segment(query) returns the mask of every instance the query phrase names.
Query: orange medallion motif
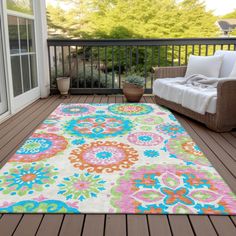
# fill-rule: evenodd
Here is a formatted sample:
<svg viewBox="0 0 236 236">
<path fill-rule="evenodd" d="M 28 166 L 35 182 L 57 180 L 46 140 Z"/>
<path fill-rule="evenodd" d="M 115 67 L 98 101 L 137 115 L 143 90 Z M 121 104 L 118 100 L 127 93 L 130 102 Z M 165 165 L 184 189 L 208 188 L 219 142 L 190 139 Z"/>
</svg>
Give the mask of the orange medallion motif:
<svg viewBox="0 0 236 236">
<path fill-rule="evenodd" d="M 137 151 L 133 148 L 126 144 L 122 143 L 107 141 L 105 142 L 101 141 L 97 141 L 89 144 L 85 144 L 77 149 L 72 150 L 71 154 L 69 158 L 70 162 L 74 164 L 74 167 L 90 172 L 103 173 L 101 172 L 110 173 L 126 168 L 128 168 L 131 166 L 137 161 L 139 156 Z"/>
</svg>

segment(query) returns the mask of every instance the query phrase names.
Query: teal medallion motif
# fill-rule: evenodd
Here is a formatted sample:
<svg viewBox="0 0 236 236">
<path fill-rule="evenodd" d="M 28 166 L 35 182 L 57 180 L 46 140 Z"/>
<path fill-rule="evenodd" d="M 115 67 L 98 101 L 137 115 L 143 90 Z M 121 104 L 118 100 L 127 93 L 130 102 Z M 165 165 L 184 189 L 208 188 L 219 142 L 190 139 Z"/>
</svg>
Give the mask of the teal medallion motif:
<svg viewBox="0 0 236 236">
<path fill-rule="evenodd" d="M 105 115 L 95 114 L 97 115 L 86 116 L 75 119 L 70 120 L 65 126 L 65 130 L 71 135 L 79 137 L 95 139 L 99 139 L 120 136 L 126 134 L 130 131 L 131 131 L 133 126 L 132 123 L 129 119 L 121 117 L 115 116 Z"/>
</svg>

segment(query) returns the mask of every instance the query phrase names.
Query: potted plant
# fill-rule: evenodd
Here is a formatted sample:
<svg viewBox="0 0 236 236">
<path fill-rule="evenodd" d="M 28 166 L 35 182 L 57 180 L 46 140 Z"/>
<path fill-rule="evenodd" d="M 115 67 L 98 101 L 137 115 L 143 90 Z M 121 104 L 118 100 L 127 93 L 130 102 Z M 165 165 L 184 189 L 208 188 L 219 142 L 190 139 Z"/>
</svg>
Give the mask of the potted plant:
<svg viewBox="0 0 236 236">
<path fill-rule="evenodd" d="M 139 102 L 143 95 L 144 91 L 145 78 L 134 74 L 135 75 L 130 75 L 126 77 L 124 82 L 123 85 L 123 92 L 128 102 Z"/>
<path fill-rule="evenodd" d="M 71 80 L 69 74 L 68 76 L 60 77 L 56 78 L 58 90 L 59 90 L 61 95 L 63 96 L 67 96 L 70 88 L 70 82 Z"/>
</svg>

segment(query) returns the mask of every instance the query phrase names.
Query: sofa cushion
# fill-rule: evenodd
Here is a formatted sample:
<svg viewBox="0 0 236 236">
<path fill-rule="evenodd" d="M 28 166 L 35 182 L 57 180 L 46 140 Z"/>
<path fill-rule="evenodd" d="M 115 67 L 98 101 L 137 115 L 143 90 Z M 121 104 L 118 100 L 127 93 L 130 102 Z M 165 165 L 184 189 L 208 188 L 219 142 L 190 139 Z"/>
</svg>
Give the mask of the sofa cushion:
<svg viewBox="0 0 236 236">
<path fill-rule="evenodd" d="M 198 56 L 190 55 L 190 56 L 185 77 L 188 77 L 195 74 L 200 74 L 209 77 L 213 77 L 218 78 L 219 76 L 221 66 L 223 58 L 223 56 Z"/>
<path fill-rule="evenodd" d="M 153 94 L 156 95 L 161 98 L 175 103 L 180 104 L 182 105 L 183 97 L 184 93 L 183 92 L 186 88 L 186 86 L 184 85 L 177 84 L 175 83 L 184 79 L 183 77 L 178 77 L 176 78 L 172 78 L 158 79 L 154 81 L 153 86 Z M 206 110 L 206 112 L 214 114 L 216 113 L 216 109 L 217 99 L 215 96 L 213 99 L 211 99 Z M 195 96 L 196 98 L 196 100 L 198 95 L 196 90 Z M 200 94 L 203 91 L 199 91 Z"/>
<path fill-rule="evenodd" d="M 176 78 L 172 78 L 158 79 L 154 81 L 153 88 L 153 93 L 158 96 L 169 101 L 181 104 L 182 99 L 183 95 L 183 86 L 175 83 L 184 79 L 183 77 L 178 77 Z"/>
<path fill-rule="evenodd" d="M 219 77 L 229 77 L 236 62 L 236 51 L 229 51 L 219 50 L 215 52 L 216 57 L 217 56 L 224 56 L 222 64 L 220 71 L 220 73 Z"/>
<path fill-rule="evenodd" d="M 181 105 L 184 107 L 203 115 L 206 113 L 204 112 L 215 113 L 216 111 L 216 98 L 215 101 L 214 99 L 215 103 L 210 102 L 215 98 L 217 97 L 217 90 L 216 88 L 208 89 L 203 89 L 195 87 L 186 87 L 183 93 L 183 96 Z M 208 105 L 211 104 L 211 106 Z"/>
</svg>

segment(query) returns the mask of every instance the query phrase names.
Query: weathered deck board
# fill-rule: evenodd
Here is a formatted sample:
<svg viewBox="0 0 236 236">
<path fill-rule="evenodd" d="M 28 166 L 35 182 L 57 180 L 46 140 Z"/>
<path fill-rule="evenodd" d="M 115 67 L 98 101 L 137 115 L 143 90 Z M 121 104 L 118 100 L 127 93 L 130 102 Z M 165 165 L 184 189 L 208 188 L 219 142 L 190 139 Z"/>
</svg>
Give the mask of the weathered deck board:
<svg viewBox="0 0 236 236">
<path fill-rule="evenodd" d="M 1 138 L 7 134 L 10 131 L 17 126 L 23 121 L 25 121 L 26 118 L 30 116 L 47 102 L 50 100 L 48 99 L 41 99 L 43 100 L 38 100 L 38 102 L 35 102 L 34 105 L 29 107 L 29 109 L 24 109 L 24 113 L 20 113 L 18 116 L 18 114 L 12 117 L 0 126 L 1 131 L 0 138 Z M 11 122 L 8 121 L 11 120 Z M 2 125 L 2 129 L 1 127 Z"/>
<path fill-rule="evenodd" d="M 188 216 L 182 215 L 168 215 L 169 220 L 171 229 L 173 234 L 173 235 L 180 236 L 184 235 L 193 236 L 194 234 L 194 233 L 191 226 Z"/>
<path fill-rule="evenodd" d="M 63 214 L 57 214 L 53 215 L 47 214 L 49 215 L 44 215 L 44 217 L 41 223 L 38 228 L 38 230 L 36 234 L 38 236 L 46 236 L 44 235 L 51 236 L 55 236 L 59 234 L 62 224 L 64 216 Z"/>
<path fill-rule="evenodd" d="M 222 135 L 230 144 L 236 148 L 236 130 L 235 132 L 229 133 L 223 133 Z"/>
<path fill-rule="evenodd" d="M 38 227 L 40 224 L 43 218 L 43 214 L 28 214 L 24 215 L 19 225 L 14 233 L 14 236 L 23 236 L 21 235 L 28 236 L 35 235 L 37 231 Z"/>
<path fill-rule="evenodd" d="M 43 102 L 49 100 L 47 99 L 39 99 L 23 109 L 16 114 L 12 116 L 3 122 L 0 123 L 0 129 L 1 129 L 7 125 L 11 123 L 16 119 L 21 119 L 20 117 L 33 107 L 33 110 L 36 105 L 37 107 L 37 103 L 38 103 L 42 104 Z"/>
<path fill-rule="evenodd" d="M 17 227 L 21 221 L 23 215 L 21 214 L 15 214 L 13 215 L 9 214 L 5 214 L 1 217 L 0 222 L 0 231 L 1 235 L 8 236 L 12 235 Z"/>
<path fill-rule="evenodd" d="M 60 232 L 59 236 L 76 236 L 81 234 L 83 227 L 84 219 L 84 215 L 80 215 L 76 214 L 75 215 L 69 214 L 71 215 L 65 215 L 65 216 Z"/>
<path fill-rule="evenodd" d="M 231 221 L 230 217 L 224 216 L 210 216 L 210 218 L 215 228 L 219 235 L 225 236 L 229 236 L 236 235 L 236 228 L 232 221 Z"/>
<path fill-rule="evenodd" d="M 236 161 L 236 147 L 235 147 L 226 139 L 224 135 L 226 134 L 221 134 L 210 131 L 209 132 L 209 133 L 212 137 L 224 150 L 225 151 L 231 156 L 234 161 Z M 232 137 L 232 134 L 231 136 L 229 132 L 230 137 Z"/>
<path fill-rule="evenodd" d="M 104 232 L 105 220 L 105 215 L 97 215 L 88 214 L 90 215 L 86 215 L 83 231 L 82 235 L 85 236 L 89 236 L 94 235 L 99 236 L 103 236 Z"/>
<path fill-rule="evenodd" d="M 148 215 L 148 220 L 149 224 L 150 232 L 151 235 L 166 236 L 171 236 L 171 230 L 169 226 L 169 224 L 168 217 L 165 215 Z"/>
<path fill-rule="evenodd" d="M 26 236 L 35 235 L 46 235 L 52 236 L 56 235 L 67 236 L 79 235 L 96 236 L 103 235 L 107 236 L 140 235 L 162 236 L 177 235 L 185 236 L 192 235 L 207 235 L 211 236 L 220 235 L 236 235 L 236 216 L 231 216 L 169 215 L 134 215 L 116 214 L 85 215 L 57 214 L 53 215 L 45 214 L 2 214 L 0 217 L 0 235 L 8 236 L 13 235 L 22 235 Z M 82 95 L 80 96 L 72 96 L 63 99 L 53 96 L 47 99 L 38 100 L 0 125 L 0 166 L 4 165 L 11 156 L 17 149 L 49 114 L 61 103 L 121 103 L 125 101 L 124 96 L 104 95 L 92 95 L 88 96 Z M 235 193 L 236 191 L 236 130 L 230 133 L 218 134 L 208 130 L 203 126 L 183 116 L 176 114 L 177 118 L 200 147 L 214 166 L 229 185 Z M 150 96 L 146 96 L 142 98 L 141 102 L 154 103 L 154 98 Z"/>
<path fill-rule="evenodd" d="M 236 131 L 234 130 L 235 131 L 231 131 L 231 135 L 233 135 L 236 139 Z"/>
<path fill-rule="evenodd" d="M 196 235 L 201 236 L 205 236 L 207 231 L 207 236 L 216 236 L 217 234 L 211 222 L 208 217 L 209 216 L 196 215 L 192 215 L 189 217 L 193 228 L 196 234 Z"/>
<path fill-rule="evenodd" d="M 148 236 L 149 234 L 149 229 L 146 215 L 128 215 L 127 218 L 127 231 L 129 236 Z"/>
<path fill-rule="evenodd" d="M 105 236 L 115 236 L 126 235 L 126 216 L 124 215 L 107 215 L 106 219 L 105 232 Z"/>
<path fill-rule="evenodd" d="M 208 130 L 206 133 L 201 125 L 191 122 L 193 128 L 194 126 L 195 130 L 199 130 L 201 133 L 203 139 L 207 140 L 207 144 L 214 152 L 222 163 L 224 164 L 234 177 L 236 177 L 236 163 L 232 157 L 219 145 L 215 146 L 215 141 L 209 133 Z M 212 132 L 210 133 L 213 135 L 215 134 Z M 224 157 L 224 159 L 221 158 Z M 216 136 L 216 133 L 215 135 Z"/>
</svg>

